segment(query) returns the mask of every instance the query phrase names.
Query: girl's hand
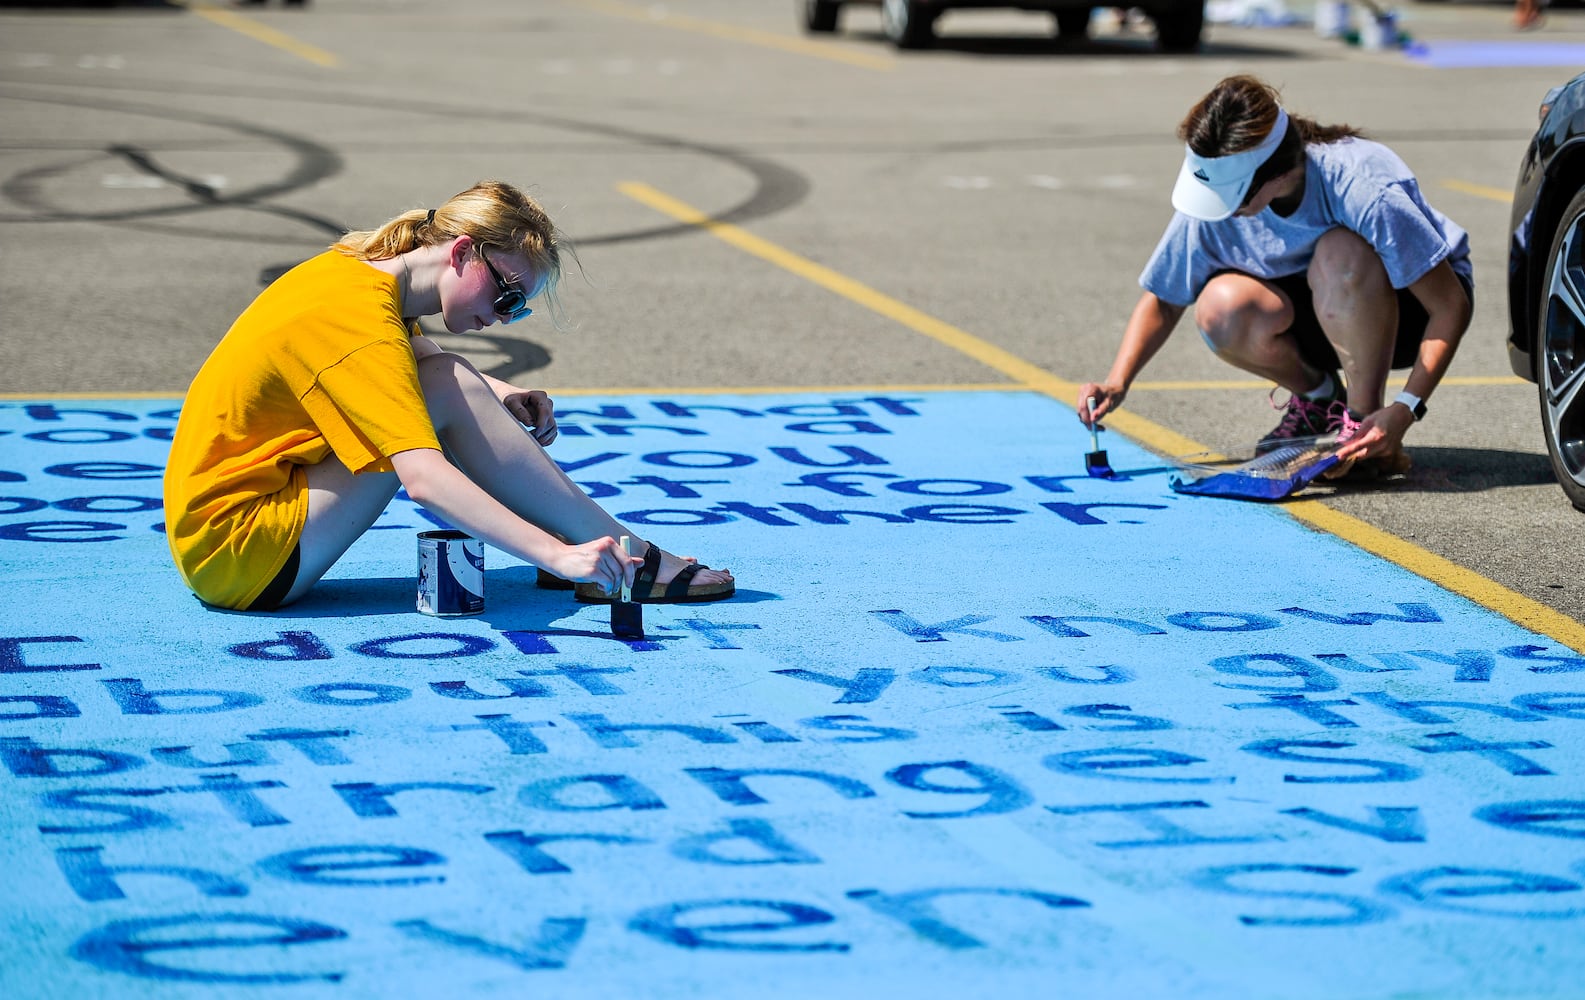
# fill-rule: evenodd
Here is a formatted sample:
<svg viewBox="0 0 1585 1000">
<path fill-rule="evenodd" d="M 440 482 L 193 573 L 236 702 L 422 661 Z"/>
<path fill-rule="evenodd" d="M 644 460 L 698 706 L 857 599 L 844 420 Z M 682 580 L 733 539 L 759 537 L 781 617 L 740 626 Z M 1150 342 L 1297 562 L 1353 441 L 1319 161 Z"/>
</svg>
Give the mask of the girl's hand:
<svg viewBox="0 0 1585 1000">
<path fill-rule="evenodd" d="M 537 442 L 542 446 L 549 446 L 558 435 L 553 402 L 547 394 L 540 390 L 527 391 L 516 391 L 508 393 L 501 400 L 512 416 L 529 429 Z"/>
<path fill-rule="evenodd" d="M 1414 421 L 1413 415 L 1406 407 L 1391 404 L 1374 412 L 1361 421 L 1357 430 L 1337 451 L 1340 460 L 1345 461 L 1384 456 L 1400 450 L 1404 436 Z"/>
<path fill-rule="evenodd" d="M 595 583 L 611 595 L 617 594 L 624 582 L 631 586 L 637 568 L 643 564 L 642 558 L 625 554 L 617 539 L 607 536 L 587 543 L 568 546 L 546 569 L 563 579 L 579 582 Z"/>
<path fill-rule="evenodd" d="M 1103 416 L 1119 408 L 1126 394 L 1126 390 L 1122 387 L 1090 382 L 1081 387 L 1076 410 L 1079 420 L 1087 426 L 1093 426 Z M 1095 406 L 1092 412 L 1089 404 L 1093 398 Z"/>
</svg>

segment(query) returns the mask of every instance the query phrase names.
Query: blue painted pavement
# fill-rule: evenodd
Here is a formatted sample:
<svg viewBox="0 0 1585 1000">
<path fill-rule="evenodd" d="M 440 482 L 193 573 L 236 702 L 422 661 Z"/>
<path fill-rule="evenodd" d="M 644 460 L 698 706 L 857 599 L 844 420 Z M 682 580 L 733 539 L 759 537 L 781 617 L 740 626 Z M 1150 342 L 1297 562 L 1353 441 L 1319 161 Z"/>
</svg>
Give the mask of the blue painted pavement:
<svg viewBox="0 0 1585 1000">
<path fill-rule="evenodd" d="M 6 590 L 0 638 L 1 995 L 20 997 L 728 996 L 803 997 L 1032 995 L 1297 998 L 1570 996 L 1585 975 L 1585 658 L 1266 506 L 1173 495 L 1162 463 L 1121 439 L 1101 439 L 1121 480 L 1084 477 L 1088 436 L 1068 408 L 1029 392 L 565 399 L 557 456 L 592 495 L 643 533 L 737 573 L 741 595 L 731 603 L 646 609 L 649 640 L 624 644 L 608 635 L 608 610 L 535 588 L 533 569 L 490 551 L 483 615 L 443 621 L 414 612 L 415 533 L 431 523 L 400 497 L 308 600 L 276 615 L 206 611 L 178 582 L 159 532 L 159 477 L 174 402 L 11 403 L 0 406 L 0 544 Z"/>
</svg>

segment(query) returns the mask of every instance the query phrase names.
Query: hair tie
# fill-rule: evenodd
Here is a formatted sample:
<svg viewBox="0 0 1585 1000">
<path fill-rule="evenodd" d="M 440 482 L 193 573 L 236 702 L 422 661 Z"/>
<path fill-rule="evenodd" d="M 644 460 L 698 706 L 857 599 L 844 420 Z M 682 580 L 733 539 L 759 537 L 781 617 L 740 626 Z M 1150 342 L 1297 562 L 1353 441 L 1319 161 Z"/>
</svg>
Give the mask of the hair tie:
<svg viewBox="0 0 1585 1000">
<path fill-rule="evenodd" d="M 428 210 L 426 219 L 424 225 L 433 225 L 437 210 L 433 209 Z"/>
</svg>

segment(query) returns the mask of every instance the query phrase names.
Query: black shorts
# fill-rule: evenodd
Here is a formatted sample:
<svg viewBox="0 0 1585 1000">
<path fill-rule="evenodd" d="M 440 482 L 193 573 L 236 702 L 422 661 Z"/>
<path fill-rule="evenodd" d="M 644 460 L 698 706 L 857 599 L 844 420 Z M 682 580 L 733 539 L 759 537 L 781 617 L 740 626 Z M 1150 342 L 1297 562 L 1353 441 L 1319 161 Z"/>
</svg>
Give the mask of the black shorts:
<svg viewBox="0 0 1585 1000">
<path fill-rule="evenodd" d="M 261 594 L 248 607 L 247 611 L 272 611 L 278 609 L 293 587 L 299 571 L 301 558 L 299 545 L 293 548 L 285 563 Z"/>
<path fill-rule="evenodd" d="M 1292 303 L 1296 317 L 1287 331 L 1294 336 L 1304 361 L 1323 371 L 1332 372 L 1341 369 L 1340 360 L 1321 328 L 1313 306 L 1313 298 L 1306 274 L 1302 272 L 1274 279 L 1262 279 L 1286 294 Z M 1397 290 L 1399 321 L 1390 369 L 1412 368 L 1416 361 L 1429 317 L 1420 300 L 1406 288 Z M 1462 274 L 1455 274 L 1470 300 L 1473 307 L 1473 291 L 1471 281 Z"/>
</svg>

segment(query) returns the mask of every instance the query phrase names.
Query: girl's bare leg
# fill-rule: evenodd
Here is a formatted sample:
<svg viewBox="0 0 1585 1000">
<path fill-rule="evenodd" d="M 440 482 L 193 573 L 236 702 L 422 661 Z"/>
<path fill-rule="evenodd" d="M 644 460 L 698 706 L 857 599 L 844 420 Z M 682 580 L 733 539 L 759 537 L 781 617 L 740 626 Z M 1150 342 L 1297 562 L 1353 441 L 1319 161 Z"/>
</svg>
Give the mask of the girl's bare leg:
<svg viewBox="0 0 1585 1000">
<path fill-rule="evenodd" d="M 1294 337 L 1287 332 L 1294 319 L 1293 305 L 1284 294 L 1259 279 L 1240 273 L 1223 273 L 1210 281 L 1195 304 L 1195 322 L 1219 358 L 1238 368 L 1273 381 L 1297 397 L 1323 383 L 1327 375 L 1304 361 Z"/>
<path fill-rule="evenodd" d="M 320 463 L 306 467 L 308 482 L 308 515 L 299 544 L 301 561 L 296 581 L 282 603 L 289 604 L 303 596 L 375 521 L 393 498 L 399 483 L 394 473 L 370 473 L 354 476 L 333 453 Z"/>
<path fill-rule="evenodd" d="M 1381 408 L 1398 330 L 1398 299 L 1380 257 L 1366 241 L 1353 232 L 1338 228 L 1322 235 L 1308 271 L 1316 315 L 1322 329 L 1340 359 L 1347 387 L 1349 408 L 1357 414 L 1367 414 Z"/>
</svg>

